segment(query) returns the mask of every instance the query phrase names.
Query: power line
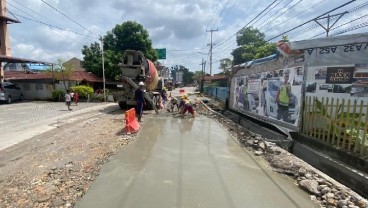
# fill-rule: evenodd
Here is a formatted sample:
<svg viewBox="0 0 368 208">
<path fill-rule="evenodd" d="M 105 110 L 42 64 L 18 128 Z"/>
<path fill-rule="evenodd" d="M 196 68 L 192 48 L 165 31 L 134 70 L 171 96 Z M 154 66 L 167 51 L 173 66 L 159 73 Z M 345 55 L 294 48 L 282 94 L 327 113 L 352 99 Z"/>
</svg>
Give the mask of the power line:
<svg viewBox="0 0 368 208">
<path fill-rule="evenodd" d="M 258 27 L 259 29 L 266 25 L 267 25 L 273 21 L 277 19 L 282 15 L 293 9 L 295 6 L 302 2 L 302 0 L 299 0 L 299 1 L 295 3 L 295 4 L 288 8 L 282 13 L 266 22 L 266 21 Z M 292 1 L 290 2 L 286 5 L 284 6 L 287 7 L 290 3 L 294 2 Z M 276 14 L 283 9 L 282 7 Z"/>
<path fill-rule="evenodd" d="M 212 13 L 211 19 L 210 20 L 207 25 L 207 27 L 208 29 L 216 12 L 218 7 L 221 2 L 221 0 L 219 0 L 215 9 Z M 205 32 L 204 38 L 202 42 L 203 42 L 203 47 L 205 45 L 205 41 L 207 37 L 207 32 Z"/>
<path fill-rule="evenodd" d="M 368 22 L 363 22 L 365 23 L 361 23 L 358 25 L 356 25 L 352 27 L 346 29 L 338 32 L 332 35 L 332 36 L 336 36 L 344 33 L 356 30 L 361 28 L 366 27 L 368 26 Z"/>
<path fill-rule="evenodd" d="M 74 31 L 63 28 L 53 25 L 40 21 L 26 17 L 18 14 L 13 14 L 16 16 L 21 17 L 28 20 L 33 21 L 38 23 L 43 24 L 47 26 L 55 28 L 63 31 L 67 31 L 75 34 L 84 36 L 94 39 L 99 39 L 96 37 L 84 34 L 79 33 Z"/>
<path fill-rule="evenodd" d="M 215 9 L 212 13 L 212 14 L 211 18 L 207 25 L 207 27 L 210 27 L 210 25 L 212 22 L 214 16 L 221 2 L 221 0 L 219 0 Z"/>
<path fill-rule="evenodd" d="M 316 23 L 313 24 L 303 29 L 296 31 L 295 32 L 288 35 L 289 37 L 293 37 L 294 38 L 299 36 L 305 34 L 306 31 L 310 31 L 315 29 L 319 27 L 320 26 Z M 359 11 L 359 10 L 364 8 L 364 7 L 368 6 L 368 2 L 366 2 L 364 3 L 359 5 L 349 10 L 348 11 L 347 15 L 350 15 L 352 13 Z M 334 20 L 338 18 L 338 16 L 333 16 L 335 17 L 331 17 L 330 20 Z M 327 22 L 327 20 L 323 21 L 323 24 L 326 24 Z M 317 34 L 316 37 L 320 35 L 321 34 Z"/>
<path fill-rule="evenodd" d="M 308 11 L 318 5 L 328 0 L 321 0 L 321 1 L 317 3 L 305 10 L 304 10 L 296 15 L 288 19 L 287 20 L 280 23 L 270 28 L 269 28 L 264 32 L 267 32 L 273 29 L 277 26 L 281 25 L 287 22 L 291 22 L 289 21 L 293 19 L 298 16 L 299 16 L 304 13 Z"/>
<path fill-rule="evenodd" d="M 271 8 L 270 9 L 267 13 L 264 14 L 255 22 L 252 24 L 254 25 L 259 21 L 265 16 L 279 5 L 283 0 L 281 0 Z M 290 0 L 293 1 L 295 0 Z"/>
<path fill-rule="evenodd" d="M 53 9 L 64 16 L 65 17 L 79 26 L 88 32 L 94 35 L 96 34 L 94 34 L 86 28 L 74 20 L 69 17 L 65 14 L 54 7 L 43 0 L 40 0 L 51 8 Z"/>
<path fill-rule="evenodd" d="M 226 8 L 230 1 L 231 0 L 227 0 L 227 1 L 220 12 L 215 22 L 216 23 L 220 18 L 222 14 Z M 212 27 L 215 25 L 210 26 Z"/>
<path fill-rule="evenodd" d="M 236 4 L 238 1 L 239 0 L 235 0 L 234 2 L 228 11 L 225 15 L 223 19 L 224 21 L 226 19 L 230 12 Z"/>
<path fill-rule="evenodd" d="M 319 16 L 304 23 L 289 30 L 278 35 L 271 38 L 267 40 L 267 42 L 272 40 L 283 35 L 300 27 L 307 24 L 308 23 L 315 20 L 316 19 L 330 13 L 331 12 L 332 12 L 345 6 L 357 0 L 352 0 L 335 8 L 329 11 L 324 13 L 321 15 L 319 15 Z"/>
<path fill-rule="evenodd" d="M 233 37 L 236 35 L 237 35 L 238 32 L 245 28 L 252 22 L 260 16 L 264 12 L 276 2 L 278 0 L 275 0 L 270 4 L 255 17 L 244 26 L 234 34 L 229 37 L 229 38 L 222 42 L 218 44 L 215 48 L 217 48 L 227 42 Z"/>
<path fill-rule="evenodd" d="M 21 3 L 15 0 L 11 0 L 14 2 L 28 10 L 38 15 L 43 18 L 45 18 L 59 25 L 61 24 L 57 22 L 37 12 Z M 16 7 L 7 1 L 7 5 L 8 4 L 18 9 L 19 11 L 20 9 Z M 33 18 L 35 19 L 37 18 L 35 18 L 22 10 L 21 11 L 26 14 L 27 14 Z"/>
<path fill-rule="evenodd" d="M 365 15 L 364 15 L 355 19 L 349 21 L 340 25 L 339 25 L 332 29 L 330 30 L 332 31 L 344 26 L 353 22 L 361 19 L 367 16 L 368 16 L 368 14 L 367 14 Z M 310 38 L 311 39 L 312 39 L 324 34 L 326 32 L 322 32 L 322 33 L 317 34 Z"/>
</svg>

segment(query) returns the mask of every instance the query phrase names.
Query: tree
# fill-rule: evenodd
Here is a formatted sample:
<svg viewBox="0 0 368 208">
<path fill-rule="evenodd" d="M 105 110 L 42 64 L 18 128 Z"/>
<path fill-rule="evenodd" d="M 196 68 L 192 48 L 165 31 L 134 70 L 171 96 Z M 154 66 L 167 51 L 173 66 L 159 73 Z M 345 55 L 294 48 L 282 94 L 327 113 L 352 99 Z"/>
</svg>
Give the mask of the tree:
<svg viewBox="0 0 368 208">
<path fill-rule="evenodd" d="M 115 80 L 119 80 L 121 73 L 120 69 L 118 65 L 121 61 L 123 57 L 125 50 L 138 50 L 142 52 L 146 57 L 152 61 L 157 61 L 157 56 L 156 52 L 152 47 L 152 42 L 149 38 L 148 32 L 144 29 L 142 25 L 137 23 L 133 21 L 127 21 L 120 25 L 117 25 L 103 37 L 102 37 L 104 49 L 104 58 L 105 74 L 106 78 Z M 96 75 L 102 77 L 102 60 L 101 47 L 98 42 L 94 42 L 89 47 L 85 45 L 83 46 L 82 53 L 84 55 L 83 60 L 81 64 L 87 71 L 91 72 Z"/>
<path fill-rule="evenodd" d="M 251 27 L 247 27 L 242 29 L 237 33 L 236 39 L 237 43 L 238 46 L 247 45 L 253 45 L 257 47 L 265 44 L 267 42 L 264 40 L 265 36 L 264 33 L 260 32 L 258 29 Z"/>
<path fill-rule="evenodd" d="M 268 56 L 276 53 L 276 48 L 275 44 L 271 43 L 267 43 L 265 40 L 265 35 L 257 29 L 251 27 L 247 27 L 239 31 L 236 38 L 237 43 L 239 47 L 237 48 L 231 53 L 234 57 L 233 64 L 236 65 L 256 59 Z"/>
<path fill-rule="evenodd" d="M 218 68 L 222 69 L 223 73 L 224 74 L 228 76 L 231 74 L 232 63 L 231 59 L 227 58 L 223 58 L 225 59 L 221 59 L 220 62 L 220 67 Z"/>
<path fill-rule="evenodd" d="M 66 92 L 67 88 L 66 82 L 68 82 L 69 81 L 74 70 L 72 64 L 68 63 L 64 63 L 66 62 L 61 58 L 58 58 L 54 67 L 51 71 L 51 69 L 46 70 L 49 72 L 47 73 L 52 73 L 53 78 L 56 80 L 62 81 L 65 90 Z M 69 88 L 69 85 L 68 86 Z"/>
<path fill-rule="evenodd" d="M 174 80 L 175 80 L 176 76 L 176 72 L 181 71 L 183 72 L 183 84 L 185 85 L 189 85 L 187 84 L 193 83 L 193 79 L 194 73 L 189 71 L 189 69 L 181 65 L 176 65 L 171 67 L 171 73 Z"/>
<path fill-rule="evenodd" d="M 195 71 L 193 75 L 193 80 L 195 80 L 198 82 L 196 83 L 201 83 L 202 78 L 205 76 L 203 72 L 202 74 L 202 71 Z"/>
</svg>

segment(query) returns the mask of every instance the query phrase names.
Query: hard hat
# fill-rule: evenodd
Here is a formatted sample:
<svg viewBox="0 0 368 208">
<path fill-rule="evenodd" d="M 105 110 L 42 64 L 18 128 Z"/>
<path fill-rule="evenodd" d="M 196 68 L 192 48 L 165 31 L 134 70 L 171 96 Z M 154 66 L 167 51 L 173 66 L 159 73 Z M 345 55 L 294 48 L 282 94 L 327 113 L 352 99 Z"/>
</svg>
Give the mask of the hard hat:
<svg viewBox="0 0 368 208">
<path fill-rule="evenodd" d="M 144 86 L 144 81 L 143 83 L 142 81 L 137 84 L 140 86 Z"/>
</svg>

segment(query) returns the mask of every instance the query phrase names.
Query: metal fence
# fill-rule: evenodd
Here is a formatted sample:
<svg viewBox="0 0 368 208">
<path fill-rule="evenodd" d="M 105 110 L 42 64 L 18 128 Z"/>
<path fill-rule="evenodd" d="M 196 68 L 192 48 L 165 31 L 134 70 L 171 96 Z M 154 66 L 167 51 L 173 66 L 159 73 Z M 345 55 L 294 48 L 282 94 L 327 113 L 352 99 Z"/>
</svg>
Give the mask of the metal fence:
<svg viewBox="0 0 368 208">
<path fill-rule="evenodd" d="M 214 98 L 217 99 L 224 101 L 228 98 L 229 94 L 229 87 L 207 87 L 204 89 L 204 93 L 209 96 Z"/>
<path fill-rule="evenodd" d="M 336 148 L 340 149 L 344 149 L 349 152 L 359 154 L 362 156 L 368 156 L 368 116 L 366 115 L 368 111 L 368 104 L 363 101 L 358 102 L 357 100 L 324 97 L 320 99 L 316 97 L 306 96 L 304 104 L 303 121 L 302 129 L 303 133 L 323 141 Z"/>
</svg>

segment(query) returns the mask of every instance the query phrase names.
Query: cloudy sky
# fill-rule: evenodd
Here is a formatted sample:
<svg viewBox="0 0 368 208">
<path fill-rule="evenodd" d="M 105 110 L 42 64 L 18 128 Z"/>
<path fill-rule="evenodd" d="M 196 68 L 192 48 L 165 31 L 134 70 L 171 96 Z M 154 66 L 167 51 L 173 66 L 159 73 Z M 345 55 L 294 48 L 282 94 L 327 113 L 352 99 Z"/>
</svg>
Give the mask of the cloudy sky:
<svg viewBox="0 0 368 208">
<path fill-rule="evenodd" d="M 346 0 L 261 0 L 254 1 L 245 0 L 124 0 L 7 0 L 8 17 L 19 19 L 22 24 L 9 24 L 12 56 L 51 62 L 55 62 L 59 57 L 65 60 L 75 57 L 82 59 L 81 48 L 85 45 L 89 45 L 98 40 L 92 37 L 104 35 L 118 24 L 131 20 L 141 24 L 149 32 L 154 48 L 167 48 L 167 59 L 161 61 L 167 66 L 182 65 L 193 71 L 201 70 L 200 64 L 202 59 L 206 60 L 206 70 L 209 74 L 209 45 L 211 37 L 209 30 L 217 30 L 213 35 L 213 50 L 212 73 L 219 73 L 219 60 L 225 58 L 232 58 L 230 53 L 236 47 L 235 36 L 236 32 L 245 26 L 252 26 L 261 30 L 266 36 L 266 40 L 276 41 L 280 38 L 271 39 L 288 30 L 304 23 L 322 14 L 350 1 Z M 344 7 L 330 13 L 331 15 L 349 11 L 335 25 L 336 29 L 330 31 L 331 35 L 367 32 L 368 20 L 368 0 L 356 0 Z M 313 21 L 299 28 L 288 33 L 290 41 L 324 37 L 323 29 Z"/>
</svg>

